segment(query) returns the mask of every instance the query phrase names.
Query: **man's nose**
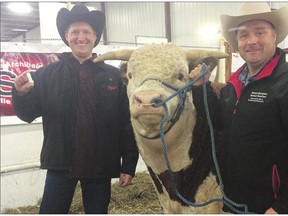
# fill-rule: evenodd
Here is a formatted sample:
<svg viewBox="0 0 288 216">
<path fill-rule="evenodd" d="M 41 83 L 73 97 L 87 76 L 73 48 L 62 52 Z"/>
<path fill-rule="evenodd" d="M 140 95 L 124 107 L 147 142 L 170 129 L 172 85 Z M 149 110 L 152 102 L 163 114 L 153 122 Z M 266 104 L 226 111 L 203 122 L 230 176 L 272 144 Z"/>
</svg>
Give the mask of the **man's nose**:
<svg viewBox="0 0 288 216">
<path fill-rule="evenodd" d="M 83 32 L 81 30 L 78 34 L 78 39 L 84 39 L 86 36 L 87 35 Z"/>
<path fill-rule="evenodd" d="M 257 42 L 258 38 L 255 34 L 250 34 L 248 38 L 247 39 L 247 44 L 253 44 Z"/>
</svg>

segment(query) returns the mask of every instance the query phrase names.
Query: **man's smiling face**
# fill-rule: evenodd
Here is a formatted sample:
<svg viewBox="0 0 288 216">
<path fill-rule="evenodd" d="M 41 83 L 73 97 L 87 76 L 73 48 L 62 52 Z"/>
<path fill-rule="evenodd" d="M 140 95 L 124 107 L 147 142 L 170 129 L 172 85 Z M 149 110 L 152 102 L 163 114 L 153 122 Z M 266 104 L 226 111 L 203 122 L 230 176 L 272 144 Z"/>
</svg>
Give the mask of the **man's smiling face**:
<svg viewBox="0 0 288 216">
<path fill-rule="evenodd" d="M 92 51 L 94 47 L 95 42 L 97 38 L 96 33 L 93 29 L 88 23 L 84 22 L 73 22 L 67 29 L 65 33 L 65 37 L 71 49 L 74 56 L 79 60 L 84 60 L 84 61 L 92 57 Z"/>
<path fill-rule="evenodd" d="M 244 23 L 239 26 L 239 30 L 237 33 L 238 49 L 239 53 L 244 60 L 249 64 L 261 65 L 271 58 L 274 55 L 276 47 L 276 34 L 275 30 L 272 25 L 268 22 L 264 20 L 252 20 Z"/>
</svg>

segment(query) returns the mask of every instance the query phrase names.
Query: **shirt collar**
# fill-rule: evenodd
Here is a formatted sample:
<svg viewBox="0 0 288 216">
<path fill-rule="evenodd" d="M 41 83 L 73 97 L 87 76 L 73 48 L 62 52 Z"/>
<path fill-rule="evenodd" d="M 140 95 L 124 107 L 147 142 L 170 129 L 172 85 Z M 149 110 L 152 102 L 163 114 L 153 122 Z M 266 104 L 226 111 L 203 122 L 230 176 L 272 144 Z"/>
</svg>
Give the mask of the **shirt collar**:
<svg viewBox="0 0 288 216">
<path fill-rule="evenodd" d="M 242 70 L 239 74 L 238 77 L 239 79 L 243 84 L 245 86 L 255 80 L 255 79 L 260 72 L 275 58 L 276 54 L 276 51 L 275 53 L 264 65 L 259 71 L 252 76 L 249 77 L 248 74 L 248 69 L 247 64 L 246 62 Z"/>
</svg>

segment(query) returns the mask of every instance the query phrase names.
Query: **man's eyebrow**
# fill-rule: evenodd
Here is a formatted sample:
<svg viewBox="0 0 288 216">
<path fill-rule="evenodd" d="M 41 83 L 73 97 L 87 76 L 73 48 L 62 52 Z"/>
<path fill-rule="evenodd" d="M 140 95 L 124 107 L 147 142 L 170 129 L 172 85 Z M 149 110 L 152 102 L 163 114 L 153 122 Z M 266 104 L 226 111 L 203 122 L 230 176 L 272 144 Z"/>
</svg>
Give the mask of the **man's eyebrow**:
<svg viewBox="0 0 288 216">
<path fill-rule="evenodd" d="M 264 29 L 273 28 L 269 26 L 270 27 L 266 26 L 256 26 L 256 29 Z"/>
<path fill-rule="evenodd" d="M 272 29 L 274 28 L 271 26 L 256 26 L 255 29 L 257 30 Z M 245 31 L 247 28 L 245 26 L 241 26 L 243 27 L 237 28 L 237 32 Z"/>
</svg>

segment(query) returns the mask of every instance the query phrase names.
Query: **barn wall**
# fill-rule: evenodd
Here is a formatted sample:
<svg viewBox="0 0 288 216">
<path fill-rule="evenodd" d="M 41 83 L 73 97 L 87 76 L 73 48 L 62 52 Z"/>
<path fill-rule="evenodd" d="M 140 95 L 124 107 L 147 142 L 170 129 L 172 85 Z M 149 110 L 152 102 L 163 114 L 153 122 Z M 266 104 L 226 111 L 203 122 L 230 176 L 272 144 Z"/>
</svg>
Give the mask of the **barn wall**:
<svg viewBox="0 0 288 216">
<path fill-rule="evenodd" d="M 1 213 L 5 208 L 12 207 L 16 207 L 34 204 L 36 204 L 38 199 L 42 196 L 43 190 L 43 185 L 45 176 L 45 172 L 33 167 L 37 167 L 39 164 L 39 158 L 42 140 L 42 123 L 37 123 L 27 124 L 17 119 L 17 117 L 13 120 L 14 124 L 11 123 L 13 117 L 9 117 L 9 124 L 5 124 L 5 120 L 2 116 L 1 121 Z"/>
<path fill-rule="evenodd" d="M 175 2 L 170 2 L 171 26 L 172 42 L 175 42 L 182 46 L 213 48 L 219 48 L 219 42 L 220 34 L 202 33 L 203 28 L 211 28 L 215 26 L 220 30 L 220 14 L 228 14 L 233 15 L 237 14 L 242 3 L 236 2 Z M 140 35 L 149 37 L 165 37 L 165 21 L 164 2 L 106 2 L 105 4 L 107 39 L 109 43 L 135 43 L 135 36 Z M 276 9 L 284 6 L 288 6 L 288 2 L 270 2 L 271 7 Z M 99 4 L 90 3 L 89 5 L 93 6 L 99 9 Z M 281 43 L 279 47 L 283 47 Z"/>
<path fill-rule="evenodd" d="M 136 36 L 144 36 L 161 37 L 165 37 L 164 12 L 164 4 L 155 2 L 145 3 L 141 3 L 129 2 L 127 3 L 106 3 L 106 11 L 107 19 L 106 17 L 107 35 L 110 43 L 120 42 L 123 43 L 136 43 Z"/>
<path fill-rule="evenodd" d="M 220 35 L 215 33 L 215 34 L 210 34 L 202 30 L 210 28 L 212 33 L 213 33 L 212 28 L 217 27 L 218 32 L 220 29 L 220 19 L 219 21 L 220 14 L 227 12 L 228 5 L 231 5 L 231 3 L 221 3 L 217 2 L 213 3 L 193 2 L 177 2 L 172 4 L 171 10 L 172 22 L 172 40 L 176 42 L 185 46 L 200 47 L 215 48 L 219 48 L 219 43 Z M 239 7 L 239 3 L 233 3 L 233 7 L 228 11 L 236 14 Z"/>
<path fill-rule="evenodd" d="M 237 15 L 242 2 L 203 2 L 197 1 L 185 2 L 175 2 L 170 2 L 171 30 L 172 42 L 175 42 L 182 46 L 212 48 L 219 49 L 219 38 L 221 38 L 220 31 L 218 34 L 206 33 L 201 33 L 203 28 L 216 27 L 220 30 L 220 14 Z M 106 15 L 106 20 L 107 42 L 115 45 L 132 44 L 136 43 L 135 39 L 138 35 L 150 37 L 165 37 L 165 19 L 164 2 L 104 2 L 104 6 Z M 41 31 L 39 41 L 43 43 L 62 43 L 60 38 L 56 29 L 55 21 L 58 7 L 66 4 L 48 2 L 39 4 L 41 23 L 46 23 L 37 30 Z M 273 9 L 277 9 L 283 6 L 288 6 L 288 2 L 280 2 L 274 1 L 269 3 Z M 101 2 L 90 2 L 86 4 L 101 11 Z M 288 47 L 288 37 L 278 46 L 284 48 Z M 32 36 L 34 41 L 37 34 L 31 35 L 27 33 L 26 37 L 28 42 Z M 22 42 L 23 37 L 14 38 L 13 41 Z"/>
<path fill-rule="evenodd" d="M 39 43 L 39 41 L 41 37 L 40 31 L 40 27 L 37 27 L 32 30 L 26 33 L 26 38 L 28 38 L 28 41 L 25 42 L 34 43 Z M 24 39 L 23 40 L 23 35 L 12 39 L 11 42 L 17 42 L 21 41 L 21 43 Z"/>
</svg>

